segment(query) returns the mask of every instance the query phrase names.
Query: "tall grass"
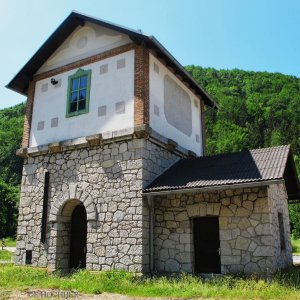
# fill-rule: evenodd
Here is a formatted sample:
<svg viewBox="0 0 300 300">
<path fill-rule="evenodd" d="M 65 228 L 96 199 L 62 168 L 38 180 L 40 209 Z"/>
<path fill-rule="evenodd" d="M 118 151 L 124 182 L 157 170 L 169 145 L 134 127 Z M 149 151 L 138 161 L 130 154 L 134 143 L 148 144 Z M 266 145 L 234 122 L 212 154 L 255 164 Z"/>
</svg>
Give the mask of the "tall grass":
<svg viewBox="0 0 300 300">
<path fill-rule="evenodd" d="M 79 271 L 71 275 L 62 277 L 57 274 L 48 275 L 46 271 L 35 269 L 28 267 L 19 267 L 11 265 L 6 265 L 0 268 L 0 291 L 23 289 L 44 288 L 74 290 L 84 293 L 98 294 L 104 292 L 111 292 L 136 296 L 160 297 L 170 297 L 191 298 L 196 297 L 211 298 L 234 299 L 300 299 L 300 269 L 294 268 L 288 271 L 276 274 L 271 281 L 258 276 L 235 276 L 213 277 L 206 279 L 185 274 L 177 277 L 141 277 L 129 272 L 121 271 L 116 271 L 97 273 L 91 273 L 87 271 Z"/>
<path fill-rule="evenodd" d="M 11 258 L 12 256 L 10 252 L 6 250 L 0 250 L 0 262 L 1 260 L 4 261 L 11 261 Z"/>
<path fill-rule="evenodd" d="M 15 247 L 16 245 L 16 240 L 13 238 L 9 237 L 5 239 L 5 243 L 7 247 Z"/>
<path fill-rule="evenodd" d="M 7 247 L 15 247 L 16 245 L 16 240 L 14 238 L 8 237 L 9 238 L 5 238 L 4 245 Z M 0 239 L 0 249 L 2 246 L 2 239 Z"/>
<path fill-rule="evenodd" d="M 291 240 L 292 244 L 292 250 L 294 254 L 299 254 L 300 256 L 300 239 L 293 239 Z"/>
</svg>

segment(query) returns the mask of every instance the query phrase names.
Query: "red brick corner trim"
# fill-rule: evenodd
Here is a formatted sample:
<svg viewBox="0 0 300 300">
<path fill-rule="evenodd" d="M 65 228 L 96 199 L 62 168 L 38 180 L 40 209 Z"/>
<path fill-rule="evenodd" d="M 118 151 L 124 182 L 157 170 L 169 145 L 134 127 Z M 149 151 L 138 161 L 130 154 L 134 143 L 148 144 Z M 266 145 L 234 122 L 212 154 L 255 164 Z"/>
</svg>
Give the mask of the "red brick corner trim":
<svg viewBox="0 0 300 300">
<path fill-rule="evenodd" d="M 142 46 L 138 46 L 135 50 L 135 58 L 134 65 L 135 63 L 134 72 L 135 72 L 134 77 L 134 124 L 135 126 L 144 124 L 149 126 L 149 50 Z"/>
<path fill-rule="evenodd" d="M 29 84 L 28 92 L 27 101 L 25 112 L 24 121 L 23 131 L 22 142 L 22 148 L 26 148 L 29 147 L 29 142 L 31 126 L 32 117 L 33 107 L 34 98 L 35 86 L 35 81 L 30 81 Z"/>
</svg>

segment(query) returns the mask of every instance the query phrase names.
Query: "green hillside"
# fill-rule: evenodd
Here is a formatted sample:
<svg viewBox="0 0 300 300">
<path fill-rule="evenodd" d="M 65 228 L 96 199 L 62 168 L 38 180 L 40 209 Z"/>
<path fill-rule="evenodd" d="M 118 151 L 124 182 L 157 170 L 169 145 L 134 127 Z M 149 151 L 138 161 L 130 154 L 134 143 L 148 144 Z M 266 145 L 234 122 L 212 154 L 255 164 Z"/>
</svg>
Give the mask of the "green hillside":
<svg viewBox="0 0 300 300">
<path fill-rule="evenodd" d="M 285 144 L 291 144 L 294 152 L 298 173 L 300 175 L 300 78 L 277 73 L 257 72 L 252 72 L 240 70 L 216 70 L 212 68 L 204 68 L 197 66 L 186 66 L 187 70 L 212 96 L 218 103 L 220 108 L 218 111 L 211 109 L 205 110 L 206 132 L 206 154 L 212 154 Z M 11 203 L 17 202 L 18 196 L 17 191 L 21 181 L 22 159 L 15 156 L 16 149 L 20 148 L 25 104 L 20 104 L 14 107 L 0 110 L 0 230 L 6 216 L 16 215 L 16 206 Z M 300 206 L 293 206 L 291 209 L 293 222 L 296 227 L 300 238 L 300 221 L 298 216 L 300 212 Z M 12 209 L 3 209 L 8 206 Z"/>
<path fill-rule="evenodd" d="M 19 186 L 21 181 L 22 163 L 22 159 L 15 155 L 16 149 L 20 148 L 21 142 L 24 116 L 25 104 L 20 104 L 13 107 L 0 110 L 0 238 L 4 236 L 14 236 L 16 232 L 17 209 L 19 198 Z"/>
<path fill-rule="evenodd" d="M 248 148 L 255 148 L 279 145 L 282 144 L 291 144 L 295 155 L 299 157 L 300 151 L 300 79 L 296 77 L 276 73 L 258 72 L 250 72 L 239 70 L 216 70 L 212 68 L 203 68 L 196 66 L 185 67 L 192 75 L 212 96 L 218 103 L 220 108 L 217 112 L 212 110 L 207 110 L 205 119 L 207 132 L 207 152 L 210 154 L 226 152 L 237 151 Z"/>
</svg>

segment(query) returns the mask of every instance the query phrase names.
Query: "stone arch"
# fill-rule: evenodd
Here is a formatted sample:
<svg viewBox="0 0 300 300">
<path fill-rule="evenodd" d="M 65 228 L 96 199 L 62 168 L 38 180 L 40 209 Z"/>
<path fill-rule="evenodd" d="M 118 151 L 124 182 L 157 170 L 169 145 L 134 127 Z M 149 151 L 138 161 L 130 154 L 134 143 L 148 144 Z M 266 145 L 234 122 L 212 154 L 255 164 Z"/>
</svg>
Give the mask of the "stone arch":
<svg viewBox="0 0 300 300">
<path fill-rule="evenodd" d="M 85 207 L 87 214 L 87 221 L 97 221 L 97 213 L 96 206 L 92 197 L 89 192 L 83 190 L 79 188 L 77 183 L 69 183 L 69 188 L 63 191 L 56 196 L 54 196 L 50 211 L 49 220 L 51 222 L 57 222 L 59 218 L 63 216 L 63 212 L 66 207 L 67 203 L 71 204 L 71 203 L 75 204 L 76 200 L 82 202 Z M 68 207 L 72 207 L 68 205 Z"/>
</svg>

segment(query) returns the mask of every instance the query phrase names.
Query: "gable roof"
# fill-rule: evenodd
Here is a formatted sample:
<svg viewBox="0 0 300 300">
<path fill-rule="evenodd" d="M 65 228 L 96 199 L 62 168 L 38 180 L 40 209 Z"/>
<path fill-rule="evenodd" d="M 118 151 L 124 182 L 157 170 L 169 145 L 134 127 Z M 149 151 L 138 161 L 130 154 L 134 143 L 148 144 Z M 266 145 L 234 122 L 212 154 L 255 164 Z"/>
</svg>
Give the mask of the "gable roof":
<svg viewBox="0 0 300 300">
<path fill-rule="evenodd" d="M 267 182 L 275 180 L 284 180 L 288 194 L 289 200 L 300 199 L 300 190 L 299 183 L 290 145 L 280 146 L 260 149 L 248 150 L 236 153 L 232 153 L 188 159 L 181 159 L 156 179 L 144 189 L 143 193 L 156 193 L 166 191 L 175 191 L 191 189 L 197 189 L 210 187 L 227 186 L 239 184 L 250 183 Z"/>
<path fill-rule="evenodd" d="M 98 19 L 73 11 L 61 24 L 53 33 L 33 56 L 18 73 L 7 85 L 6 87 L 27 96 L 29 82 L 33 76 L 45 62 L 74 30 L 79 26 L 83 26 L 85 22 L 89 22 L 95 24 L 114 30 L 127 35 L 132 39 L 132 41 L 138 44 L 144 44 L 149 48 L 154 50 L 162 57 L 166 60 L 168 65 L 173 66 L 186 82 L 197 92 L 195 93 L 202 97 L 206 105 L 213 107 L 218 107 L 216 103 L 212 98 L 191 76 L 181 65 L 159 42 L 154 36 L 149 36 L 137 31 L 99 19 Z"/>
</svg>

